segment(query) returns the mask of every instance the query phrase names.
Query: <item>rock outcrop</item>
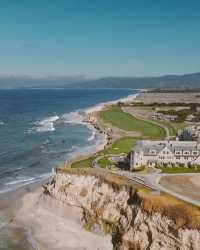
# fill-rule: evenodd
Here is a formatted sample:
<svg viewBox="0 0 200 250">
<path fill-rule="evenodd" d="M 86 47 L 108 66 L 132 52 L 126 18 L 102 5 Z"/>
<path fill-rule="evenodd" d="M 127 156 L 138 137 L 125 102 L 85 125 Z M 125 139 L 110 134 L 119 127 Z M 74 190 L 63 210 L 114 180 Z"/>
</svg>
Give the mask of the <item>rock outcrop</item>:
<svg viewBox="0 0 200 250">
<path fill-rule="evenodd" d="M 46 186 L 44 193 L 64 203 L 73 206 L 82 208 L 82 218 L 83 226 L 89 230 L 97 230 L 106 234 L 111 234 L 112 236 L 113 249 L 122 250 L 134 249 L 139 250 L 158 250 L 163 249 L 170 250 L 175 249 L 188 250 L 192 249 L 196 250 L 200 250 L 200 232 L 198 228 L 192 228 L 186 225 L 186 220 L 179 215 L 179 221 L 183 222 L 179 224 L 175 218 L 171 218 L 166 213 L 162 213 L 157 210 L 148 211 L 145 207 L 141 198 L 138 193 L 137 189 L 120 186 L 120 189 L 110 183 L 94 175 L 83 175 L 58 172 Z"/>
</svg>

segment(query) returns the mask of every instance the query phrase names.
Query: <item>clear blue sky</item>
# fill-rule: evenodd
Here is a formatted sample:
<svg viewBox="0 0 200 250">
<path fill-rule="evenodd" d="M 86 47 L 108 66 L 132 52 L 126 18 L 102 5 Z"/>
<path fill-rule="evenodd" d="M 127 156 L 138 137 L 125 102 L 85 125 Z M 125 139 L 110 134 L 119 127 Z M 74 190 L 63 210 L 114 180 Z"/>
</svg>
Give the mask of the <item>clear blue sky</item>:
<svg viewBox="0 0 200 250">
<path fill-rule="evenodd" d="M 188 0 L 112 0 L 24 0 L 0 0 L 0 74 L 29 75 L 74 75 L 81 74 L 93 76 L 142 76 L 175 73 L 179 74 L 200 71 L 200 1 Z"/>
</svg>

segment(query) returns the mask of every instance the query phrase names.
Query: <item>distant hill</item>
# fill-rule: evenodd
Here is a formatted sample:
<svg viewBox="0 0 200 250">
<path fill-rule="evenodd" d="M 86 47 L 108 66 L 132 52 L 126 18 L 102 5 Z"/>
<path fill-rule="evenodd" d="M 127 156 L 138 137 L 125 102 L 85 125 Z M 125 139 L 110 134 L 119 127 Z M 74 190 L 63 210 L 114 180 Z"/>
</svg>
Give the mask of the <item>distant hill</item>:
<svg viewBox="0 0 200 250">
<path fill-rule="evenodd" d="M 56 87 L 71 88 L 141 88 L 139 89 L 148 88 L 200 88 L 200 73 L 192 73 L 194 74 L 176 75 L 168 75 L 157 77 L 108 77 L 96 79 L 88 79 L 82 76 L 68 77 L 45 77 L 41 78 L 21 77 L 0 77 L 0 88 L 44 88 L 53 87 L 58 88 Z"/>
<path fill-rule="evenodd" d="M 85 88 L 200 88 L 200 73 L 193 73 L 195 74 L 179 75 L 169 75 L 157 77 L 109 77 L 93 80 L 83 82 L 85 83 L 80 83 L 72 86 L 80 88 L 84 87 Z M 71 83 L 68 87 L 72 87 Z"/>
</svg>

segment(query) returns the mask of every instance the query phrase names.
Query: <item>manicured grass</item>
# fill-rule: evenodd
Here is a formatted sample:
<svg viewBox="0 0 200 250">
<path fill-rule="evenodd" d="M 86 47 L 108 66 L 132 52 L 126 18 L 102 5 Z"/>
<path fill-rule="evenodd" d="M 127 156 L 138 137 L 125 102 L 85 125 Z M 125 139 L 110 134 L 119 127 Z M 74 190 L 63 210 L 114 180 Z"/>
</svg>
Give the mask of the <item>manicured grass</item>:
<svg viewBox="0 0 200 250">
<path fill-rule="evenodd" d="M 178 129 L 183 129 L 187 127 L 188 126 L 185 122 L 179 123 L 174 122 L 176 123 L 171 123 L 171 124 L 178 132 Z"/>
<path fill-rule="evenodd" d="M 184 123 L 179 123 L 167 121 L 159 121 L 161 120 L 157 121 L 156 122 L 161 124 L 165 126 L 169 129 L 169 132 L 170 136 L 176 137 L 174 136 L 176 136 L 179 129 L 182 129 L 186 127 L 187 125 Z"/>
<path fill-rule="evenodd" d="M 109 123 L 110 123 L 114 126 L 126 131 L 133 131 L 140 132 L 144 138 L 158 139 L 162 139 L 166 137 L 165 129 L 152 123 L 149 121 L 144 121 L 122 111 L 120 107 L 116 106 L 114 106 L 110 109 L 105 111 L 102 111 L 100 115 L 104 122 Z"/>
<path fill-rule="evenodd" d="M 114 142 L 109 148 L 107 148 L 99 153 L 99 155 L 103 155 L 114 154 L 118 155 L 119 154 L 126 153 L 126 154 L 130 152 L 134 147 L 138 139 L 139 138 L 125 137 L 120 139 L 119 139 Z M 105 168 L 105 167 L 113 164 L 108 158 L 108 157 L 104 156 L 106 157 L 101 158 L 98 162 L 98 163 L 101 167 Z"/>
<path fill-rule="evenodd" d="M 128 153 L 132 150 L 136 143 L 138 139 L 139 138 L 125 137 L 120 139 L 119 139 L 114 142 L 109 148 L 107 148 L 99 153 L 102 155 L 111 154 L 115 154 Z"/>
<path fill-rule="evenodd" d="M 162 173 L 174 174 L 183 173 L 200 173 L 200 167 L 199 167 L 196 169 L 192 168 L 180 167 L 164 167 L 160 168 L 162 171 Z"/>
<path fill-rule="evenodd" d="M 72 163 L 71 167 L 74 168 L 87 168 L 92 167 L 92 163 L 95 157 L 93 155 L 92 157 L 82 160 Z"/>
<path fill-rule="evenodd" d="M 138 138 L 127 137 L 116 140 L 109 148 L 107 148 L 98 153 L 100 154 L 99 155 L 115 154 L 128 153 L 132 150 L 138 139 Z M 93 160 L 97 157 L 93 156 L 92 157 L 72 163 L 71 167 L 74 168 L 87 168 L 92 167 L 92 164 Z M 100 159 L 98 163 L 103 167 L 113 164 L 108 160 L 109 159 L 105 156 L 104 158 Z"/>
<path fill-rule="evenodd" d="M 98 162 L 98 163 L 102 168 L 106 168 L 108 166 L 114 164 L 107 158 L 109 157 L 105 157 L 101 158 Z"/>
</svg>

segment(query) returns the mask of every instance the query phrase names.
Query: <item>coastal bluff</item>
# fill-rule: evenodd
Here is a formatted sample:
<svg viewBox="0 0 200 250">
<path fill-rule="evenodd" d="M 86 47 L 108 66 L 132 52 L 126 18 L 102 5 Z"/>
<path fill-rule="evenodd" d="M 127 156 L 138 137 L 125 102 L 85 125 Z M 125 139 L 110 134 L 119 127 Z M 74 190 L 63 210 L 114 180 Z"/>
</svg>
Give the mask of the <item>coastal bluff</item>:
<svg viewBox="0 0 200 250">
<path fill-rule="evenodd" d="M 100 234 L 111 235 L 113 248 L 117 250 L 129 250 L 127 249 L 148 250 L 171 249 L 198 250 L 200 245 L 200 212 L 198 208 L 169 196 L 165 194 L 158 194 L 123 178 L 110 173 L 100 172 L 99 173 L 92 170 L 59 169 L 49 182 L 44 187 L 44 195 L 52 198 L 64 204 L 81 209 L 81 222 L 83 227 L 87 230 Z"/>
</svg>

